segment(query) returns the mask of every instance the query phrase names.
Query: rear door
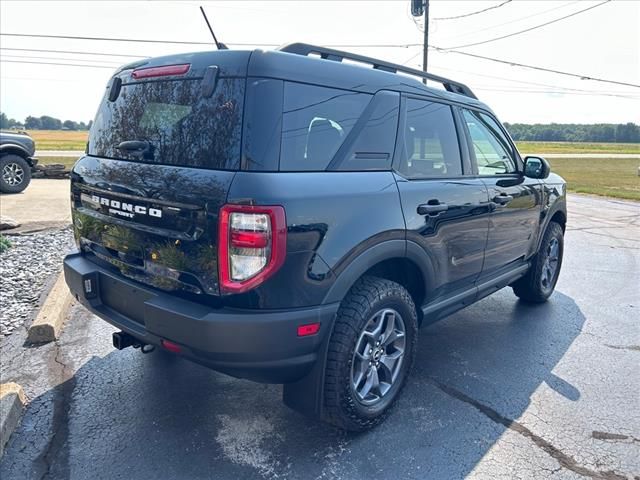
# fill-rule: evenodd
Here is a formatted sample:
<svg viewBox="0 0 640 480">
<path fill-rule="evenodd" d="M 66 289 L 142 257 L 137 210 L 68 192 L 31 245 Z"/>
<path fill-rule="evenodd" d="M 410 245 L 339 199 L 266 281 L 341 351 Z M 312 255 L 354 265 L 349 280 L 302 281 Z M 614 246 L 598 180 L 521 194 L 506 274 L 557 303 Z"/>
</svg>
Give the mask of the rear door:
<svg viewBox="0 0 640 480">
<path fill-rule="evenodd" d="M 492 208 L 490 219 L 489 234 L 482 277 L 489 277 L 516 266 L 530 256 L 535 248 L 541 209 L 541 181 L 524 177 L 521 173 L 520 160 L 510 140 L 497 121 L 486 113 L 475 110 L 462 109 L 463 122 L 467 131 L 473 168 L 487 187 Z"/>
<path fill-rule="evenodd" d="M 470 289 L 481 272 L 488 229 L 488 196 L 486 187 L 482 180 L 468 176 L 470 169 L 465 149 L 461 148 L 451 106 L 422 98 L 409 98 L 404 99 L 402 120 L 399 131 L 399 151 L 396 176 L 407 228 L 407 239 L 422 247 L 434 267 L 436 284 L 429 287 L 430 294 L 427 303 L 452 295 L 456 292 Z"/>
<path fill-rule="evenodd" d="M 230 69 L 213 53 L 189 56 L 192 63 L 158 67 L 149 64 L 137 70 L 124 70 L 111 81 L 90 132 L 88 155 L 79 160 L 72 173 L 73 218 L 76 236 L 83 251 L 97 262 L 107 263 L 126 276 L 162 289 L 194 293 L 218 294 L 217 243 L 218 210 L 225 202 L 229 186 L 239 166 L 245 78 L 227 75 Z"/>
</svg>

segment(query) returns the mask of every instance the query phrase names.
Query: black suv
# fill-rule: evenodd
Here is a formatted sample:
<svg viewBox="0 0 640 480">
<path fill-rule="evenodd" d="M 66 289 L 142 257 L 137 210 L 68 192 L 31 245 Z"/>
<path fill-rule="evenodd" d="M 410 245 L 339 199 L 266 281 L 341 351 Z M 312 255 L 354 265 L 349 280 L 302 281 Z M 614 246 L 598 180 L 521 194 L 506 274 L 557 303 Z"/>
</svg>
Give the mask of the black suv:
<svg viewBox="0 0 640 480">
<path fill-rule="evenodd" d="M 560 271 L 566 218 L 565 183 L 541 157 L 521 158 L 508 134 L 489 108 L 461 83 L 374 59 L 304 44 L 293 44 L 276 51 L 217 51 L 154 58 L 121 67 L 110 80 L 89 136 L 88 150 L 71 171 L 73 224 L 79 250 L 64 259 L 66 280 L 75 297 L 90 310 L 122 331 L 113 334 L 115 347 L 160 347 L 224 373 L 261 382 L 284 383 L 285 404 L 349 430 L 363 430 L 380 422 L 404 385 L 416 352 L 418 327 L 442 318 L 508 285 L 523 301 L 544 302 L 552 293 Z M 424 86 L 424 79 L 443 85 L 444 90 Z"/>
</svg>

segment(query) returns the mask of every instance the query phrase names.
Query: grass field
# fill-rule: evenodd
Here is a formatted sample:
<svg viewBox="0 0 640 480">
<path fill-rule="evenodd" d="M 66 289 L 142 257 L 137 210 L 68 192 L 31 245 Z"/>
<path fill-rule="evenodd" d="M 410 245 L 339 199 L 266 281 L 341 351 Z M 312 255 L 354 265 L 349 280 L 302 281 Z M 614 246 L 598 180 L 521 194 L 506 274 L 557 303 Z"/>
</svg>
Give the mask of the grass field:
<svg viewBox="0 0 640 480">
<path fill-rule="evenodd" d="M 567 182 L 569 192 L 585 193 L 625 199 L 640 200 L 640 178 L 637 174 L 640 160 L 636 159 L 604 158 L 593 159 L 575 158 L 564 158 L 560 159 L 548 159 L 552 166 L 552 170 L 562 176 Z"/>
<path fill-rule="evenodd" d="M 625 153 L 640 154 L 640 144 L 636 143 L 588 143 L 566 142 L 516 142 L 517 148 L 521 154 L 526 154 L 565 153 Z"/>
<path fill-rule="evenodd" d="M 636 174 L 640 161 L 636 159 L 603 158 L 595 159 L 573 158 L 563 158 L 561 159 L 550 159 L 553 171 L 561 175 L 567 182 L 569 191 L 579 193 L 585 193 L 625 199 L 640 200 L 640 177 Z M 63 163 L 67 168 L 71 168 L 78 157 L 41 157 L 40 162 L 44 164 L 55 163 Z"/>
<path fill-rule="evenodd" d="M 561 159 L 549 159 L 554 170 L 567 180 L 569 191 L 636 200 L 640 200 L 640 178 L 637 174 L 637 170 L 640 165 L 640 159 L 600 158 L 596 159 L 576 158 L 563 158 Z M 517 142 L 518 148 L 522 154 L 545 153 L 640 153 L 640 144 L 588 143 L 548 142 Z M 87 131 L 30 131 L 29 134 L 34 138 L 38 150 L 84 150 L 88 135 Z M 70 168 L 78 157 L 40 157 L 41 164 L 61 163 Z"/>
<path fill-rule="evenodd" d="M 564 142 L 516 142 L 520 153 L 636 153 L 640 154 L 640 143 L 586 143 Z M 84 131 L 52 130 L 28 130 L 28 134 L 36 141 L 37 150 L 84 150 L 90 132 Z"/>
<path fill-rule="evenodd" d="M 88 136 L 88 131 L 75 131 L 53 130 L 29 130 L 27 133 L 33 138 L 36 143 L 36 150 L 69 150 L 84 151 L 85 149 Z"/>
<path fill-rule="evenodd" d="M 524 154 L 563 153 L 635 153 L 640 154 L 640 144 L 618 143 L 586 143 L 564 142 L 516 142 L 519 151 Z M 84 150 L 87 142 L 88 132 L 84 131 L 31 130 L 27 132 L 34 138 L 38 150 Z"/>
</svg>

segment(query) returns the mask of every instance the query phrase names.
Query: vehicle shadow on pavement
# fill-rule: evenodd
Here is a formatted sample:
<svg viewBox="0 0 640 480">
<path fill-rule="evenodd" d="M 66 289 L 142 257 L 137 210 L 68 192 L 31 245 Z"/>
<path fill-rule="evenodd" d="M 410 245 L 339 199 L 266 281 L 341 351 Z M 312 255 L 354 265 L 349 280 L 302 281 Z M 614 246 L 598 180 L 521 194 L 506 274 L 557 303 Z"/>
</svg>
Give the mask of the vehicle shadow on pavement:
<svg viewBox="0 0 640 480">
<path fill-rule="evenodd" d="M 0 465 L 1 478 L 217 478 L 457 478 L 465 478 L 509 428 L 533 440 L 532 446 L 554 456 L 536 439 L 518 430 L 518 419 L 528 407 L 532 395 L 543 382 L 568 401 L 577 401 L 581 392 L 551 372 L 581 331 L 585 317 L 572 299 L 557 291 L 546 305 L 529 306 L 517 301 L 510 291 L 502 291 L 444 320 L 421 330 L 419 352 L 403 396 L 387 421 L 373 431 L 358 435 L 348 434 L 293 412 L 281 403 L 282 386 L 258 384 L 232 378 L 161 352 L 145 355 L 131 349 L 77 360 L 78 339 L 60 340 L 59 364 L 83 364 L 70 379 L 31 401 L 19 429 L 14 433 Z M 74 317 L 70 322 L 102 322 L 88 313 Z M 110 341 L 109 329 L 101 341 Z"/>
</svg>

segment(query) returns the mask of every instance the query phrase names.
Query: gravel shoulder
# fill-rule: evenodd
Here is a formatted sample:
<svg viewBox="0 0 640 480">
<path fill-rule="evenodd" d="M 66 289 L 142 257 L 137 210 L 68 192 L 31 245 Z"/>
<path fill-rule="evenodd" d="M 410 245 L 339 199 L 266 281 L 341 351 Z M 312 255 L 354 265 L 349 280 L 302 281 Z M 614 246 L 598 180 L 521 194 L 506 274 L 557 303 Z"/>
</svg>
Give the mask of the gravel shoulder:
<svg viewBox="0 0 640 480">
<path fill-rule="evenodd" d="M 8 237 L 13 246 L 0 255 L 0 316 L 0 339 L 9 335 L 17 328 L 33 317 L 42 300 L 42 295 L 45 288 L 52 279 L 61 269 L 64 256 L 73 246 L 73 239 L 71 227 L 58 230 L 51 230 L 25 235 L 12 236 Z"/>
</svg>

